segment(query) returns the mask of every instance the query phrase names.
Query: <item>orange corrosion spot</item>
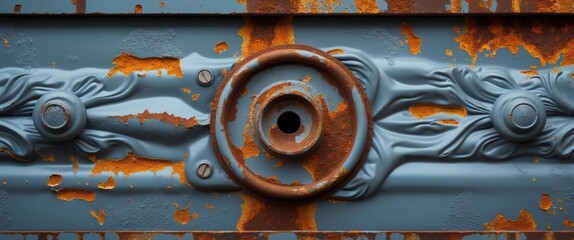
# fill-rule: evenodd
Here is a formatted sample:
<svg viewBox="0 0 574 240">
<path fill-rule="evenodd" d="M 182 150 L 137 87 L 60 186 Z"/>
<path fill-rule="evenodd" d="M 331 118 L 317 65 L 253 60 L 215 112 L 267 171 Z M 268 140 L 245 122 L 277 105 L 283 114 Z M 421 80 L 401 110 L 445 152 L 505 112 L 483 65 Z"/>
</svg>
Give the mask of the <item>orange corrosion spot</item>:
<svg viewBox="0 0 574 240">
<path fill-rule="evenodd" d="M 309 203 L 302 205 L 294 205 L 278 204 L 259 200 L 246 195 L 240 195 L 244 202 L 241 206 L 241 216 L 237 225 L 237 230 L 242 231 L 273 230 L 300 230 L 313 231 L 317 229 L 317 227 L 314 216 L 316 211 L 317 203 Z"/>
<path fill-rule="evenodd" d="M 159 1 L 161 2 L 159 4 L 160 8 L 164 8 L 166 5 L 167 4 L 163 1 Z"/>
<path fill-rule="evenodd" d="M 511 4 L 512 12 L 517 13 L 521 12 L 520 11 L 520 1 L 522 0 L 512 0 Z"/>
<path fill-rule="evenodd" d="M 511 220 L 507 220 L 503 214 L 498 214 L 494 220 L 490 223 L 486 223 L 483 225 L 487 230 L 496 231 L 536 231 L 537 225 L 533 217 L 525 209 L 521 209 L 520 213 L 516 221 Z"/>
<path fill-rule="evenodd" d="M 29 160 L 18 156 L 13 153 L 10 149 L 4 148 L 0 148 L 0 153 L 2 153 L 6 154 L 12 158 L 16 160 L 24 162 L 28 162 Z"/>
<path fill-rule="evenodd" d="M 206 204 L 205 206 L 207 209 L 211 209 L 215 208 L 214 205 L 210 204 Z"/>
<path fill-rule="evenodd" d="M 568 218 L 564 218 L 563 222 L 562 223 L 565 228 L 570 229 L 573 227 L 574 227 L 574 223 Z"/>
<path fill-rule="evenodd" d="M 258 145 L 255 143 L 253 138 L 249 133 L 249 125 L 246 125 L 244 129 L 243 135 L 244 139 L 244 145 L 239 148 L 242 154 L 243 158 L 243 159 L 247 159 L 253 157 L 259 156 L 260 152 Z"/>
<path fill-rule="evenodd" d="M 157 120 L 164 123 L 173 124 L 176 128 L 182 126 L 188 129 L 195 127 L 198 123 L 195 117 L 188 118 L 184 118 L 176 116 L 172 114 L 168 114 L 167 112 L 159 113 L 151 113 L 146 109 L 143 113 L 126 115 L 124 116 L 116 116 L 112 117 L 123 123 L 128 123 L 129 119 L 139 119 L 141 125 L 148 120 L 152 119 Z"/>
<path fill-rule="evenodd" d="M 357 12 L 362 13 L 377 13 L 379 12 L 377 0 L 355 0 L 355 5 L 357 9 Z"/>
<path fill-rule="evenodd" d="M 71 0 L 72 4 L 74 5 L 76 9 L 76 13 L 85 13 L 86 11 L 86 0 Z"/>
<path fill-rule="evenodd" d="M 245 25 L 239 29 L 238 34 L 243 40 L 241 48 L 241 60 L 256 52 L 271 46 L 290 44 L 294 44 L 295 40 L 291 17 L 245 17 Z"/>
<path fill-rule="evenodd" d="M 197 101 L 199 99 L 200 95 L 198 92 L 197 94 L 193 94 L 192 97 L 192 99 L 193 101 Z"/>
<path fill-rule="evenodd" d="M 55 187 L 61 184 L 62 180 L 62 176 L 58 174 L 54 174 L 50 175 L 47 182 L 47 186 L 51 187 Z"/>
<path fill-rule="evenodd" d="M 112 177 L 110 176 L 105 182 L 101 182 L 97 184 L 97 187 L 101 189 L 108 190 L 115 188 L 116 184 L 116 180 Z"/>
<path fill-rule="evenodd" d="M 311 80 L 311 76 L 307 75 L 301 80 L 304 82 L 309 83 Z"/>
<path fill-rule="evenodd" d="M 521 71 L 520 73 L 531 76 L 534 76 L 539 75 L 539 71 L 537 70 L 523 70 L 525 71 Z"/>
<path fill-rule="evenodd" d="M 326 52 L 332 55 L 338 55 L 345 54 L 345 51 L 341 49 L 331 49 L 333 50 L 329 50 Z"/>
<path fill-rule="evenodd" d="M 551 200 L 550 194 L 543 194 L 539 202 L 539 208 L 545 211 L 547 211 L 552 207 L 553 203 L 552 198 Z"/>
<path fill-rule="evenodd" d="M 450 56 L 454 56 L 453 55 L 452 49 L 446 49 L 445 52 L 446 55 L 452 57 Z"/>
<path fill-rule="evenodd" d="M 460 49 L 464 50 L 472 57 L 472 64 L 475 64 L 479 53 L 484 52 L 487 57 L 496 57 L 497 50 L 506 48 L 513 54 L 517 54 L 521 47 L 534 58 L 538 59 L 543 67 L 547 64 L 556 64 L 562 55 L 562 66 L 574 63 L 574 52 L 569 50 L 574 48 L 574 29 L 570 31 L 572 22 L 564 19 L 540 18 L 491 18 L 467 17 L 465 25 L 465 32 L 454 39 L 459 43 Z"/>
<path fill-rule="evenodd" d="M 186 87 L 185 87 L 181 89 L 182 92 L 190 94 L 188 93 L 191 93 L 191 89 Z"/>
<path fill-rule="evenodd" d="M 136 4 L 138 5 L 135 5 L 134 13 L 137 14 L 141 14 L 143 10 L 143 8 L 141 4 Z"/>
<path fill-rule="evenodd" d="M 178 209 L 174 214 L 174 220 L 179 223 L 179 224 L 184 225 L 190 222 L 191 218 L 191 216 L 188 210 L 189 209 Z"/>
<path fill-rule="evenodd" d="M 170 167 L 172 168 L 172 176 L 176 174 L 179 176 L 179 180 L 182 184 L 189 185 L 185 175 L 185 166 L 183 161 L 176 162 L 138 157 L 131 153 L 129 153 L 124 159 L 118 160 L 97 160 L 92 170 L 91 176 L 97 175 L 103 172 L 113 172 L 117 177 L 121 171 L 126 178 L 129 176 L 136 173 L 147 172 L 151 172 L 155 173 Z"/>
<path fill-rule="evenodd" d="M 77 173 L 79 169 L 79 160 L 74 156 L 69 156 L 69 162 L 70 160 L 73 164 L 73 169 L 74 173 Z"/>
<path fill-rule="evenodd" d="M 39 156 L 45 161 L 51 162 L 55 162 L 55 158 L 54 154 L 43 154 L 39 151 L 41 150 L 37 148 L 35 148 L 35 153 Z"/>
<path fill-rule="evenodd" d="M 213 51 L 217 54 L 219 54 L 223 52 L 228 50 L 228 45 L 225 41 L 221 41 L 221 42 L 216 43 L 213 49 Z"/>
<path fill-rule="evenodd" d="M 451 0 L 450 5 L 450 12 L 453 13 L 460 13 L 462 8 L 462 0 Z"/>
<path fill-rule="evenodd" d="M 132 72 L 141 71 L 157 71 L 157 75 L 159 76 L 163 75 L 161 70 L 166 70 L 168 75 L 174 75 L 179 78 L 183 78 L 183 73 L 181 69 L 180 59 L 172 57 L 159 57 L 139 58 L 135 56 L 130 55 L 124 52 L 123 52 L 111 61 L 115 65 L 108 73 L 107 75 L 109 79 L 115 74 L 120 72 L 127 76 Z"/>
<path fill-rule="evenodd" d="M 89 211 L 90 215 L 94 217 L 98 222 L 101 227 L 104 223 L 106 216 L 107 218 L 106 212 L 102 209 L 98 210 L 91 210 Z"/>
<path fill-rule="evenodd" d="M 389 0 L 391 1 L 387 1 L 388 9 L 387 11 L 391 13 L 410 13 L 414 12 L 416 0 Z"/>
<path fill-rule="evenodd" d="M 461 117 L 467 117 L 467 112 L 464 107 L 454 106 L 446 106 L 428 103 L 418 103 L 410 106 L 409 111 L 411 115 L 418 119 L 423 119 L 431 116 L 436 115 L 441 113 L 451 115 L 457 115 Z M 444 119 L 437 122 L 444 124 L 452 124 L 457 125 L 458 121 L 451 119 Z"/>
<path fill-rule="evenodd" d="M 420 38 L 421 37 L 419 37 L 413 33 L 411 26 L 403 22 L 400 26 L 400 30 L 402 34 L 406 37 L 406 41 L 409 46 L 410 52 L 411 54 L 416 55 L 421 53 L 420 49 L 422 42 Z"/>
<path fill-rule="evenodd" d="M 6 48 L 10 48 L 10 46 L 8 40 L 5 38 L 1 39 L 3 40 L 3 43 Z"/>
<path fill-rule="evenodd" d="M 57 195 L 57 199 L 67 201 L 77 200 L 81 200 L 89 202 L 91 202 L 95 201 L 96 197 L 96 193 L 92 191 L 81 189 L 61 189 L 56 191 Z"/>
</svg>

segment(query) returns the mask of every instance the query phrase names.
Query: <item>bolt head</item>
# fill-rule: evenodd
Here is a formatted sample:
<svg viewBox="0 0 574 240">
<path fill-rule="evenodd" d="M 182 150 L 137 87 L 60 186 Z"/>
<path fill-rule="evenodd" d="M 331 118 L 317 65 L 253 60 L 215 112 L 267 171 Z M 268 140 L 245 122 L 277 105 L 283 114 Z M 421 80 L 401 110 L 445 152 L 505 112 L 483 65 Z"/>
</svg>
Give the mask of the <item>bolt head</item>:
<svg viewBox="0 0 574 240">
<path fill-rule="evenodd" d="M 212 84 L 214 80 L 213 74 L 209 70 L 205 69 L 203 69 L 199 71 L 197 75 L 197 80 L 198 84 L 205 87 L 206 86 L 208 86 Z"/>
<path fill-rule="evenodd" d="M 213 172 L 212 167 L 210 164 L 206 163 L 203 163 L 199 165 L 196 173 L 197 173 L 198 176 L 203 179 L 207 179 L 207 178 L 211 177 L 211 176 Z"/>
</svg>

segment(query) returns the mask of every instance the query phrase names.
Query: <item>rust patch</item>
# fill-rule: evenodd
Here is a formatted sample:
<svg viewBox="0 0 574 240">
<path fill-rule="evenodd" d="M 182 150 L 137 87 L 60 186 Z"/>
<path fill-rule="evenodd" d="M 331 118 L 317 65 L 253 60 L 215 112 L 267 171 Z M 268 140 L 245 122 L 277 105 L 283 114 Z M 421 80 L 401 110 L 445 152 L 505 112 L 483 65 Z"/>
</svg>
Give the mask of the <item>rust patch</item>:
<svg viewBox="0 0 574 240">
<path fill-rule="evenodd" d="M 415 4 L 416 0 L 387 0 L 388 9 L 387 11 L 391 13 L 413 13 L 415 9 Z"/>
<path fill-rule="evenodd" d="M 496 231 L 537 231 L 537 225 L 534 219 L 528 211 L 521 209 L 520 213 L 516 221 L 511 220 L 507 220 L 503 214 L 498 214 L 494 220 L 490 223 L 486 223 L 483 225 L 487 230 Z"/>
<path fill-rule="evenodd" d="M 216 43 L 213 49 L 213 51 L 217 54 L 221 54 L 223 52 L 228 50 L 228 45 L 225 41 L 221 41 L 221 42 Z"/>
<path fill-rule="evenodd" d="M 5 38 L 1 39 L 3 40 L 3 43 L 6 48 L 10 48 L 10 45 L 7 39 Z"/>
<path fill-rule="evenodd" d="M 240 195 L 244 202 L 241 206 L 241 216 L 237 225 L 237 229 L 240 231 L 275 230 L 316 230 L 317 228 L 314 215 L 317 207 L 317 203 L 310 203 L 303 205 L 282 205 L 269 202 L 265 202 L 247 195 Z"/>
<path fill-rule="evenodd" d="M 309 83 L 311 80 L 311 76 L 307 75 L 301 80 L 304 82 Z"/>
<path fill-rule="evenodd" d="M 114 189 L 116 185 L 116 180 L 112 177 L 110 176 L 105 182 L 101 182 L 97 184 L 97 187 L 101 189 L 107 190 Z"/>
<path fill-rule="evenodd" d="M 18 156 L 13 153 L 10 149 L 4 148 L 0 148 L 0 153 L 2 153 L 6 154 L 12 158 L 16 160 L 24 162 L 28 162 L 29 160 Z"/>
<path fill-rule="evenodd" d="M 379 11 L 378 4 L 376 0 L 355 0 L 355 5 L 357 9 L 357 12 L 362 13 L 378 13 Z"/>
<path fill-rule="evenodd" d="M 246 5 L 246 11 L 249 13 L 297 13 L 298 11 L 299 1 L 297 0 L 293 1 L 289 0 L 290 1 L 280 0 L 238 0 L 239 3 Z"/>
<path fill-rule="evenodd" d="M 188 210 L 189 209 L 178 209 L 174 214 L 174 220 L 179 223 L 179 224 L 184 225 L 190 222 L 191 218 L 191 216 Z"/>
<path fill-rule="evenodd" d="M 150 233 L 132 232 L 118 232 L 117 234 L 119 240 L 154 240 L 154 233 Z"/>
<path fill-rule="evenodd" d="M 144 172 L 151 172 L 155 173 L 169 167 L 173 168 L 171 176 L 178 174 L 180 183 L 187 185 L 189 185 L 185 175 L 185 163 L 182 161 L 175 162 L 164 160 L 152 159 L 141 157 L 139 157 L 132 153 L 128 153 L 125 159 L 117 160 L 96 160 L 95 164 L 92 170 L 91 176 L 100 174 L 103 172 L 113 172 L 117 177 L 121 171 L 126 178 L 133 174 Z"/>
<path fill-rule="evenodd" d="M 55 187 L 61 184 L 62 180 L 62 176 L 58 174 L 54 174 L 50 175 L 47 182 L 47 186 L 51 187 Z"/>
<path fill-rule="evenodd" d="M 245 25 L 239 29 L 238 34 L 243 40 L 241 48 L 241 60 L 256 52 L 269 47 L 277 45 L 294 44 L 295 40 L 291 17 L 244 17 Z M 276 1 L 267 1 L 271 3 Z M 281 1 L 285 3 L 290 1 Z"/>
<path fill-rule="evenodd" d="M 493 0 L 464 0 L 467 2 L 469 10 L 469 12 L 474 13 L 488 13 L 492 12 L 491 9 L 492 3 L 493 5 Z"/>
<path fill-rule="evenodd" d="M 166 7 L 166 3 L 164 1 L 160 1 L 159 6 L 161 7 L 159 8 L 163 8 Z"/>
<path fill-rule="evenodd" d="M 70 160 L 73 164 L 73 170 L 75 174 L 77 174 L 79 169 L 79 160 L 74 156 L 69 156 L 69 162 Z"/>
<path fill-rule="evenodd" d="M 451 0 L 443 0 L 423 1 L 419 1 L 416 1 L 415 7 L 415 10 L 418 14 L 419 12 L 434 13 L 447 13 L 447 8 L 446 10 L 447 5 L 450 5 Z"/>
<path fill-rule="evenodd" d="M 552 198 L 551 200 L 550 194 L 543 194 L 539 202 L 539 208 L 545 211 L 547 211 L 552 207 L 553 203 Z"/>
<path fill-rule="evenodd" d="M 242 157 L 243 159 L 247 159 L 253 157 L 259 156 L 260 152 L 258 145 L 255 143 L 253 138 L 249 133 L 249 125 L 246 125 L 244 129 L 243 135 L 244 139 L 244 144 L 238 149 L 241 151 Z"/>
<path fill-rule="evenodd" d="M 332 55 L 338 55 L 345 54 L 345 51 L 341 49 L 333 49 L 326 52 Z"/>
<path fill-rule="evenodd" d="M 454 56 L 453 55 L 452 49 L 446 49 L 445 51 L 445 55 L 449 56 L 450 57 Z"/>
<path fill-rule="evenodd" d="M 426 103 L 418 103 L 410 106 L 409 109 L 409 113 L 413 116 L 418 119 L 422 119 L 442 113 L 450 115 L 457 115 L 463 118 L 467 116 L 467 112 L 464 107 L 454 106 L 446 106 L 434 104 Z M 457 125 L 458 121 L 451 119 L 442 119 L 437 121 L 442 124 L 451 124 Z"/>
<path fill-rule="evenodd" d="M 180 90 L 183 92 L 189 94 L 191 93 L 191 89 L 186 87 L 185 87 Z"/>
<path fill-rule="evenodd" d="M 20 4 L 15 4 L 14 8 L 13 9 L 13 14 L 20 14 L 21 12 L 22 5 Z"/>
<path fill-rule="evenodd" d="M 40 157 L 45 161 L 50 162 L 55 162 L 55 155 L 51 153 L 47 154 L 42 154 L 40 151 L 40 149 L 36 148 L 34 150 L 36 154 Z"/>
<path fill-rule="evenodd" d="M 200 95 L 198 92 L 197 94 L 193 94 L 192 97 L 192 101 L 197 101 L 199 99 Z"/>
<path fill-rule="evenodd" d="M 410 51 L 411 54 L 416 55 L 421 53 L 420 49 L 422 42 L 420 38 L 421 37 L 419 37 L 413 33 L 411 26 L 403 22 L 400 26 L 400 30 L 402 34 L 406 37 L 406 43 L 408 44 Z"/>
<path fill-rule="evenodd" d="M 157 75 L 159 76 L 163 75 L 161 70 L 166 70 L 167 75 L 174 75 L 178 78 L 183 78 L 183 73 L 181 69 L 181 64 L 179 58 L 169 57 L 157 57 L 141 58 L 122 52 L 117 57 L 113 58 L 112 62 L 115 66 L 108 72 L 107 77 L 110 78 L 117 73 L 123 73 L 127 77 L 130 73 L 138 71 L 157 71 Z"/>
<path fill-rule="evenodd" d="M 450 12 L 453 13 L 460 13 L 462 8 L 462 0 L 451 0 L 450 7 Z"/>
<path fill-rule="evenodd" d="M 94 217 L 98 222 L 101 227 L 104 223 L 107 216 L 106 212 L 102 209 L 98 209 L 100 210 L 91 210 L 89 211 L 90 215 Z"/>
<path fill-rule="evenodd" d="M 142 124 L 148 120 L 153 119 L 157 120 L 161 122 L 169 124 L 173 124 L 176 128 L 182 126 L 189 130 L 194 127 L 198 124 L 198 122 L 195 117 L 187 118 L 178 117 L 173 114 L 168 114 L 167 112 L 159 113 L 151 113 L 146 109 L 143 113 L 126 115 L 124 116 L 114 116 L 112 117 L 123 123 L 127 124 L 130 119 L 139 119 L 140 124 Z"/>
<path fill-rule="evenodd" d="M 143 10 L 143 6 L 140 4 L 136 4 L 134 9 L 134 13 L 137 14 L 141 14 Z"/>
<path fill-rule="evenodd" d="M 76 10 L 76 13 L 86 13 L 86 0 L 71 0 L 71 3 L 75 6 Z"/>
<path fill-rule="evenodd" d="M 71 188 L 72 189 L 61 189 L 56 191 L 57 195 L 57 199 L 67 201 L 78 200 L 82 200 L 84 201 L 91 202 L 95 201 L 96 197 L 96 193 L 88 190 Z"/>
<path fill-rule="evenodd" d="M 570 228 L 574 227 L 574 223 L 568 218 L 564 218 L 564 220 L 562 222 L 563 226 L 568 229 L 572 229 Z"/>
<path fill-rule="evenodd" d="M 573 23 L 566 18 L 562 18 L 558 17 L 554 18 L 545 17 L 531 18 L 518 18 L 508 17 L 504 18 L 490 17 L 467 17 L 464 32 L 455 39 L 459 44 L 460 49 L 465 50 L 472 58 L 472 64 L 475 64 L 479 53 L 485 52 L 487 57 L 495 57 L 497 50 L 505 48 L 509 50 L 512 54 L 516 54 L 521 47 L 532 56 L 540 61 L 541 66 L 548 64 L 556 64 L 563 55 L 562 66 L 574 63 L 574 52 L 568 50 L 574 48 L 574 29 L 570 30 Z M 539 29 L 543 27 L 544 29 L 543 35 Z"/>
</svg>

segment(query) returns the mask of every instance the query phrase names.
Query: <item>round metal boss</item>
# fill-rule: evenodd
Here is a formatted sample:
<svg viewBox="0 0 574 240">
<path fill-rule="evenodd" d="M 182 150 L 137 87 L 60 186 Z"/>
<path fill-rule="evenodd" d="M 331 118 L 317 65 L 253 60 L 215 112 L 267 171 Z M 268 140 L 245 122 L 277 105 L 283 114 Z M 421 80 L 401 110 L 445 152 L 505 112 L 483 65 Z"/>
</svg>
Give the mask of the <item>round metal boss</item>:
<svg viewBox="0 0 574 240">
<path fill-rule="evenodd" d="M 279 200 L 300 200 L 318 197 L 334 192 L 352 178 L 360 168 L 370 147 L 372 132 L 372 118 L 366 96 L 360 84 L 349 69 L 332 56 L 316 48 L 298 45 L 287 45 L 265 49 L 236 64 L 219 87 L 211 111 L 211 130 L 212 142 L 220 164 L 234 181 L 246 190 L 263 197 Z"/>
<path fill-rule="evenodd" d="M 491 112 L 491 118 L 493 125 L 500 135 L 509 140 L 518 142 L 522 142 L 532 140 L 542 132 L 546 122 L 546 112 L 543 103 L 538 97 L 531 93 L 524 91 L 517 90 L 515 91 L 511 91 L 502 95 L 496 99 Z"/>
<path fill-rule="evenodd" d="M 55 90 L 42 95 L 36 103 L 33 112 L 33 120 L 35 127 L 42 136 L 52 141 L 62 142 L 70 140 L 74 138 L 84 129 L 87 119 L 85 107 L 79 98 L 73 93 L 69 91 Z"/>
</svg>

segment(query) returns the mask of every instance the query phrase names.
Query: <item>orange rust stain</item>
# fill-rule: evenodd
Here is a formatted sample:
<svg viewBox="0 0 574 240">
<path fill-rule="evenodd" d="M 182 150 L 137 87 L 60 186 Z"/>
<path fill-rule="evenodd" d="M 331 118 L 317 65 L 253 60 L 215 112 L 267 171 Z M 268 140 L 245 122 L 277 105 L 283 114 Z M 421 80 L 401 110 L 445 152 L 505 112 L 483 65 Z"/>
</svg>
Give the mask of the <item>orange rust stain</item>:
<svg viewBox="0 0 574 240">
<path fill-rule="evenodd" d="M 71 2 L 76 8 L 76 13 L 85 13 L 86 11 L 86 0 L 71 0 Z"/>
<path fill-rule="evenodd" d="M 446 55 L 452 57 L 453 55 L 452 49 L 446 49 L 445 52 Z"/>
<path fill-rule="evenodd" d="M 558 18 L 554 19 L 550 18 L 505 18 L 487 17 L 483 18 L 473 17 L 467 17 L 465 25 L 465 32 L 454 39 L 459 43 L 459 47 L 467 52 L 472 58 L 472 64 L 475 64 L 479 53 L 484 51 L 487 57 L 495 57 L 497 50 L 505 48 L 509 50 L 512 54 L 516 54 L 521 47 L 532 56 L 540 61 L 541 66 L 548 64 L 556 64 L 563 55 L 562 66 L 574 63 L 574 52 L 569 50 L 574 48 L 574 29 L 571 30 L 572 22 L 564 19 Z M 539 30 L 542 26 L 544 30 L 544 34 Z"/>
<path fill-rule="evenodd" d="M 70 160 L 73 164 L 73 169 L 74 173 L 77 173 L 79 169 L 79 160 L 74 156 L 69 156 L 69 162 Z"/>
<path fill-rule="evenodd" d="M 191 218 L 192 218 L 188 210 L 189 209 L 178 209 L 174 214 L 174 220 L 179 223 L 179 224 L 184 225 L 190 222 Z"/>
<path fill-rule="evenodd" d="M 406 41 L 409 46 L 410 52 L 411 54 L 415 55 L 420 54 L 421 50 L 420 49 L 422 42 L 420 38 L 421 37 L 419 37 L 413 33 L 411 26 L 403 22 L 400 26 L 400 30 L 402 34 L 406 37 Z"/>
<path fill-rule="evenodd" d="M 210 204 L 206 204 L 205 207 L 208 209 L 214 209 L 215 208 L 214 205 Z"/>
<path fill-rule="evenodd" d="M 359 13 L 379 13 L 378 4 L 376 0 L 355 0 L 355 5 Z"/>
<path fill-rule="evenodd" d="M 450 7 L 450 12 L 453 13 L 460 13 L 462 8 L 462 0 L 451 0 Z"/>
<path fill-rule="evenodd" d="M 119 240 L 154 240 L 154 233 L 150 233 L 132 232 L 119 232 L 117 233 Z"/>
<path fill-rule="evenodd" d="M 47 182 L 47 186 L 51 187 L 55 187 L 61 184 L 62 180 L 62 176 L 58 174 L 54 174 L 50 175 Z"/>
<path fill-rule="evenodd" d="M 217 54 L 219 54 L 223 52 L 228 50 L 228 45 L 225 41 L 221 41 L 221 42 L 216 43 L 213 49 L 213 51 Z"/>
<path fill-rule="evenodd" d="M 3 43 L 6 48 L 10 48 L 10 45 L 7 39 L 5 38 L 1 39 L 3 40 Z"/>
<path fill-rule="evenodd" d="M 116 184 L 116 180 L 112 177 L 110 176 L 105 182 L 101 182 L 97 184 L 97 187 L 101 189 L 108 190 L 115 188 Z"/>
<path fill-rule="evenodd" d="M 521 12 L 520 11 L 520 1 L 522 0 L 512 0 L 511 4 L 512 12 L 517 13 Z"/>
<path fill-rule="evenodd" d="M 135 5 L 134 13 L 137 14 L 141 14 L 143 10 L 143 6 L 140 4 L 136 4 L 138 5 Z"/>
<path fill-rule="evenodd" d="M 110 78 L 115 74 L 120 72 L 127 76 L 131 73 L 137 71 L 157 71 L 157 75 L 159 76 L 163 75 L 161 70 L 166 70 L 168 75 L 174 75 L 178 78 L 183 78 L 183 73 L 181 69 L 181 64 L 179 58 L 169 57 L 158 57 L 140 58 L 123 52 L 112 60 L 112 62 L 115 66 L 108 72 L 107 77 Z"/>
<path fill-rule="evenodd" d="M 105 219 L 107 216 L 106 212 L 102 209 L 98 209 L 100 210 L 91 210 L 89 211 L 90 215 L 94 217 L 98 222 L 101 227 L 104 223 Z"/>
<path fill-rule="evenodd" d="M 0 153 L 2 153 L 6 154 L 12 158 L 16 160 L 24 162 L 28 162 L 29 160 L 18 156 L 13 153 L 10 149 L 4 148 L 0 148 Z"/>
<path fill-rule="evenodd" d="M 537 12 L 540 13 L 569 13 L 573 11 L 574 10 L 574 6 L 570 0 L 538 0 L 540 1 L 536 1 Z"/>
<path fill-rule="evenodd" d="M 191 93 L 191 89 L 186 87 L 185 87 L 181 89 L 182 92 L 190 94 L 188 93 Z"/>
<path fill-rule="evenodd" d="M 547 211 L 552 207 L 553 203 L 552 198 L 551 200 L 550 194 L 543 194 L 539 202 L 539 208 L 545 211 Z"/>
<path fill-rule="evenodd" d="M 498 214 L 494 220 L 490 223 L 486 223 L 483 225 L 487 230 L 496 231 L 536 231 L 537 225 L 533 217 L 525 209 L 521 209 L 520 213 L 516 221 L 511 220 L 507 220 L 503 214 Z"/>
<path fill-rule="evenodd" d="M 133 174 L 144 172 L 151 172 L 155 173 L 170 167 L 172 168 L 172 176 L 178 174 L 180 183 L 187 185 L 189 185 L 185 175 L 185 164 L 183 161 L 175 162 L 164 160 L 151 159 L 137 156 L 130 152 L 124 159 L 118 160 L 96 160 L 95 164 L 92 170 L 91 176 L 100 174 L 103 172 L 113 172 L 117 177 L 121 171 L 126 178 Z"/>
<path fill-rule="evenodd" d="M 537 70 L 523 70 L 525 71 L 521 71 L 520 73 L 531 76 L 534 76 L 539 75 L 539 71 Z"/>
<path fill-rule="evenodd" d="M 164 123 L 173 124 L 176 128 L 183 125 L 186 129 L 190 129 L 196 126 L 198 122 L 195 117 L 187 118 L 178 117 L 173 114 L 168 114 L 167 112 L 159 113 L 151 113 L 146 109 L 143 113 L 126 115 L 124 116 L 117 116 L 111 117 L 117 119 L 121 122 L 127 124 L 130 119 L 139 119 L 140 123 L 141 124 L 150 119 L 154 119 L 160 121 Z"/>
<path fill-rule="evenodd" d="M 294 44 L 295 40 L 291 17 L 245 17 L 245 25 L 239 29 L 238 34 L 243 40 L 241 48 L 241 60 L 256 52 L 269 47 L 277 45 Z"/>
<path fill-rule="evenodd" d="M 199 98 L 200 94 L 198 92 L 197 94 L 193 94 L 192 97 L 192 99 L 193 101 L 197 101 Z"/>
<path fill-rule="evenodd" d="M 573 227 L 574 227 L 574 223 L 568 218 L 564 218 L 563 222 L 562 223 L 565 228 L 570 229 Z"/>
<path fill-rule="evenodd" d="M 392 1 L 387 1 L 388 6 L 388 10 L 387 11 L 391 13 L 410 13 L 414 12 L 416 0 L 390 0 Z"/>
<path fill-rule="evenodd" d="M 40 151 L 40 149 L 36 148 L 34 150 L 37 155 L 41 157 L 44 161 L 53 162 L 55 162 L 55 158 L 54 154 L 51 153 L 47 154 L 42 154 Z"/>
<path fill-rule="evenodd" d="M 237 225 L 237 229 L 240 231 L 272 230 L 302 230 L 313 231 L 318 229 L 314 217 L 317 206 L 317 203 L 309 203 L 301 205 L 288 205 L 262 201 L 247 195 L 240 195 L 244 202 L 241 206 L 241 216 Z"/>
<path fill-rule="evenodd" d="M 163 8 L 166 7 L 166 3 L 164 1 L 160 1 L 159 6 L 161 7 L 159 8 Z"/>
<path fill-rule="evenodd" d="M 345 51 L 341 49 L 333 49 L 326 52 L 332 55 L 338 55 L 345 54 Z"/>
<path fill-rule="evenodd" d="M 96 197 L 96 193 L 92 191 L 81 189 L 75 189 L 71 188 L 73 189 L 61 189 L 56 191 L 57 195 L 57 199 L 67 201 L 77 200 L 81 200 L 89 202 L 91 202 L 95 201 Z"/>
<path fill-rule="evenodd" d="M 309 83 L 311 80 L 311 76 L 307 75 L 301 80 L 304 82 Z"/>
<path fill-rule="evenodd" d="M 258 145 L 255 143 L 253 138 L 249 133 L 249 125 L 246 125 L 244 129 L 243 135 L 244 139 L 244 144 L 238 149 L 241 151 L 243 159 L 247 159 L 253 157 L 259 156 L 260 152 Z"/>
<path fill-rule="evenodd" d="M 461 117 L 467 117 L 467 112 L 464 107 L 454 106 L 444 106 L 435 104 L 425 103 L 418 103 L 410 106 L 409 111 L 411 115 L 418 119 L 423 119 L 437 114 L 442 113 L 450 115 L 457 115 Z M 444 119 L 437 121 L 442 124 L 457 125 L 458 121 L 451 119 Z"/>
</svg>

